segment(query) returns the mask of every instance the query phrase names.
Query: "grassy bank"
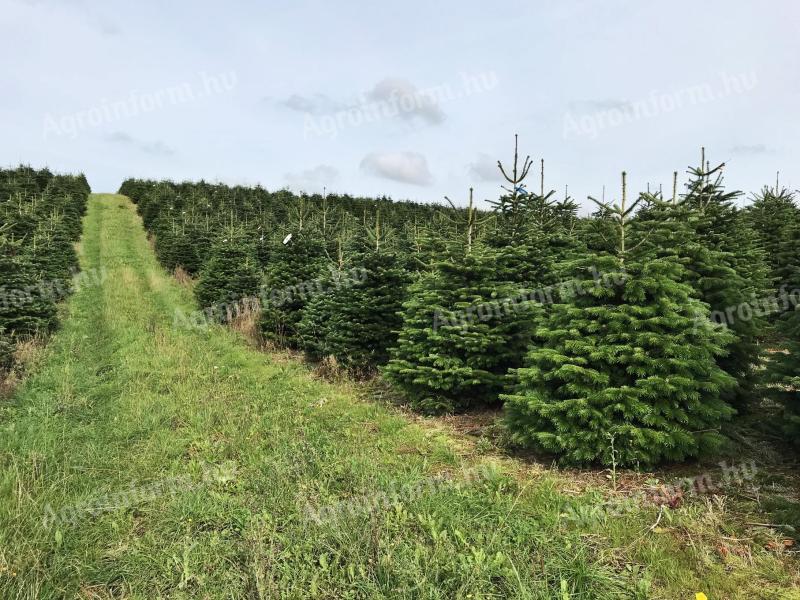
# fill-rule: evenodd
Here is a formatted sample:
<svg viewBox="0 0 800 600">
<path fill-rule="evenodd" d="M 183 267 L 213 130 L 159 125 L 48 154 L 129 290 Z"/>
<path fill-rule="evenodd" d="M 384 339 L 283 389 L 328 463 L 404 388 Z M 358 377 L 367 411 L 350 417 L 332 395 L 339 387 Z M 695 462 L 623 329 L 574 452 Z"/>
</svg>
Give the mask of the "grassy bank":
<svg viewBox="0 0 800 600">
<path fill-rule="evenodd" d="M 700 590 L 711 598 L 797 597 L 798 563 L 785 553 L 767 548 L 722 501 L 698 495 L 670 511 L 642 501 L 606 506 L 608 484 L 576 485 L 575 477 L 466 450 L 447 435 L 419 425 L 386 407 L 358 400 L 348 388 L 316 381 L 301 364 L 273 359 L 250 349 L 233 333 L 216 327 L 206 331 L 172 327 L 176 310 L 193 310 L 191 295 L 157 265 L 132 204 L 123 196 L 93 195 L 85 221 L 81 252 L 82 268 L 106 268 L 103 285 L 84 287 L 69 300 L 68 315 L 38 369 L 0 409 L 0 598 L 287 598 L 298 597 L 343 598 L 691 598 Z M 737 551 L 718 551 L 722 538 Z"/>
</svg>

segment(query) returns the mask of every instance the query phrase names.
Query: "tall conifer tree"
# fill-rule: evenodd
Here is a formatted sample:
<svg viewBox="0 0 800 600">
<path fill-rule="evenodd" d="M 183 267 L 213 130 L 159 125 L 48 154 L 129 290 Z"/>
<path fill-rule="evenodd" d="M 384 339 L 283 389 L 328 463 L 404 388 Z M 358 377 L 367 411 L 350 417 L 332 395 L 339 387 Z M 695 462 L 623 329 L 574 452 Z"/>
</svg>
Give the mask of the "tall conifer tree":
<svg viewBox="0 0 800 600">
<path fill-rule="evenodd" d="M 782 315 L 779 321 L 779 328 L 782 333 L 782 341 L 778 351 L 771 354 L 768 364 L 768 378 L 770 394 L 778 399 L 783 408 L 780 425 L 788 440 L 795 445 L 800 446 L 800 306 Z"/>
<path fill-rule="evenodd" d="M 341 251 L 338 267 L 326 281 L 326 292 L 314 297 L 307 305 L 298 328 L 304 349 L 316 360 L 332 355 L 344 367 L 359 374 L 366 374 L 388 361 L 388 349 L 395 344 L 402 321 L 400 313 L 410 278 L 401 257 L 391 249 L 385 247 L 385 232 L 381 230 L 380 218 L 377 214 L 374 228 L 366 240 L 357 241 L 351 258 L 346 261 Z"/>
<path fill-rule="evenodd" d="M 213 246 L 210 258 L 201 270 L 195 293 L 198 302 L 203 309 L 219 308 L 211 313 L 217 320 L 224 321 L 241 307 L 243 303 L 258 295 L 261 281 L 259 273 L 255 266 L 255 258 L 253 249 L 242 232 L 231 225 L 223 236 Z"/>
<path fill-rule="evenodd" d="M 747 219 L 755 231 L 764 250 L 770 271 L 771 281 L 777 292 L 793 276 L 794 272 L 800 265 L 797 249 L 787 251 L 785 240 L 790 237 L 800 220 L 800 210 L 796 203 L 794 194 L 776 181 L 775 187 L 765 186 L 754 198 L 752 203 L 745 211 Z"/>
<path fill-rule="evenodd" d="M 618 242 L 616 255 L 592 253 L 571 264 L 573 294 L 554 305 L 536 333 L 537 341 L 529 353 L 525 366 L 516 371 L 517 385 L 515 392 L 505 396 L 509 432 L 518 444 L 555 453 L 565 462 L 637 465 L 684 459 L 722 443 L 719 427 L 734 412 L 721 398 L 721 392 L 732 385 L 732 379 L 716 365 L 715 358 L 721 354 L 730 334 L 710 323 L 707 309 L 695 296 L 684 267 L 676 256 L 653 257 L 650 252 L 641 252 L 643 242 L 630 240 L 630 223 L 637 201 L 627 206 L 624 173 L 622 203 L 602 208 L 614 219 Z M 707 317 L 698 323 L 697 314 Z"/>
<path fill-rule="evenodd" d="M 266 275 L 266 287 L 262 299 L 261 329 L 265 339 L 274 343 L 293 348 L 299 347 L 301 341 L 298 335 L 297 327 L 302 317 L 304 308 L 313 298 L 321 293 L 326 280 L 324 246 L 312 230 L 301 230 L 284 241 L 276 245 L 270 253 L 270 259 Z"/>
<path fill-rule="evenodd" d="M 475 243 L 472 237 L 474 210 L 471 202 L 467 216 L 468 223 L 464 240 L 453 248 L 454 259 L 438 261 L 409 288 L 409 298 L 403 305 L 403 323 L 396 346 L 390 352 L 391 358 L 384 370 L 386 377 L 403 390 L 416 407 L 426 412 L 442 412 L 457 411 L 484 404 L 494 404 L 508 383 L 508 369 L 518 366 L 529 341 L 531 322 L 528 305 L 509 306 L 505 300 L 519 296 L 520 287 L 503 279 L 504 270 L 498 270 L 499 251 Z"/>
</svg>

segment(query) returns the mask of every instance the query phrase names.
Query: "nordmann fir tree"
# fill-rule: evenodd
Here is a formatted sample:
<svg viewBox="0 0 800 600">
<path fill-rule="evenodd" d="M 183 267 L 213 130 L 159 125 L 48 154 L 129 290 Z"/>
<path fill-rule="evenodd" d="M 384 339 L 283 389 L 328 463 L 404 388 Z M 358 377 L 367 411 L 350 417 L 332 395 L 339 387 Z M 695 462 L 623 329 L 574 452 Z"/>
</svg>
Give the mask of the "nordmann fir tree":
<svg viewBox="0 0 800 600">
<path fill-rule="evenodd" d="M 789 190 L 780 186 L 779 178 L 773 187 L 766 186 L 753 198 L 753 202 L 746 210 L 746 217 L 756 232 L 764 250 L 770 270 L 770 278 L 776 292 L 783 286 L 800 263 L 797 248 L 787 250 L 785 241 L 790 235 L 791 230 L 800 222 L 800 210 L 797 206 L 794 194 Z"/>
<path fill-rule="evenodd" d="M 614 253 L 619 243 L 617 237 L 619 233 L 617 229 L 614 225 L 613 216 L 601 207 L 594 211 L 586 218 L 581 219 L 578 225 L 578 234 L 584 242 L 585 247 L 589 252 L 602 253 Z M 602 205 L 605 205 L 605 186 L 603 186 L 603 190 L 601 198 Z"/>
<path fill-rule="evenodd" d="M 652 464 L 695 456 L 719 446 L 723 440 L 719 426 L 734 412 L 721 398 L 721 393 L 733 385 L 733 379 L 718 367 L 715 360 L 729 340 L 731 334 L 708 321 L 708 308 L 695 298 L 685 268 L 675 256 L 653 257 L 648 253 L 640 254 L 642 242 L 629 246 L 630 220 L 639 201 L 627 205 L 624 172 L 622 202 L 609 207 L 592 198 L 614 221 L 619 242 L 615 254 L 593 253 L 571 263 L 572 294 L 562 293 L 562 302 L 555 304 L 536 333 L 536 340 L 523 367 L 516 371 L 517 386 L 513 394 L 505 395 L 507 424 L 512 440 L 523 446 L 554 453 L 565 463 L 619 465 Z"/>
<path fill-rule="evenodd" d="M 13 350 L 17 341 L 37 334 L 50 332 L 56 325 L 55 302 L 62 300 L 70 290 L 73 270 L 77 268 L 77 259 L 73 244 L 79 236 L 89 187 L 84 176 L 53 175 L 47 168 L 39 171 L 23 166 L 12 170 L 0 170 L 0 369 L 11 366 Z"/>
<path fill-rule="evenodd" d="M 173 235 L 169 249 L 169 252 L 164 263 L 167 267 L 172 269 L 181 268 L 191 275 L 196 275 L 201 267 L 201 261 L 196 249 L 200 238 L 192 233 L 185 223 Z"/>
<path fill-rule="evenodd" d="M 673 195 L 671 201 L 665 203 L 660 194 L 645 193 L 641 195 L 643 206 L 631 223 L 631 237 L 642 242 L 639 253 L 642 257 L 646 254 L 656 258 L 674 256 L 687 268 L 688 283 L 693 287 L 696 297 L 710 306 L 712 320 L 727 327 L 733 324 L 735 317 L 729 320 L 723 306 L 736 306 L 745 299 L 738 292 L 745 285 L 741 277 L 732 266 L 733 260 L 730 254 L 718 250 L 699 233 L 697 229 L 707 227 L 707 219 L 697 206 L 677 196 L 677 173 L 674 173 Z M 744 380 L 749 371 L 752 359 L 748 354 L 748 358 L 730 375 Z M 731 363 L 728 354 L 718 357 L 718 363 Z M 740 324 L 738 329 L 751 329 L 753 324 Z M 736 342 L 739 337 L 731 337 L 731 344 Z M 698 315 L 698 320 L 705 319 L 706 314 Z"/>
<path fill-rule="evenodd" d="M 325 265 L 320 267 L 317 277 L 319 284 L 319 290 L 325 290 L 324 293 L 312 293 L 302 310 L 300 319 L 296 327 L 297 344 L 304 352 L 307 359 L 316 362 L 336 355 L 330 346 L 328 333 L 333 324 L 340 317 L 334 305 L 339 304 L 334 297 L 340 286 L 349 284 L 349 266 L 345 261 L 341 252 L 339 262 L 334 263 L 327 261 Z"/>
<path fill-rule="evenodd" d="M 769 271 L 764 251 L 745 213 L 736 207 L 736 203 L 743 193 L 739 191 L 725 191 L 723 183 L 724 162 L 713 169 L 706 160 L 704 167 L 690 169 L 690 178 L 684 198 L 686 203 L 701 214 L 696 229 L 698 241 L 729 256 L 732 268 L 742 277 L 743 296 L 760 297 L 769 292 Z M 705 160 L 705 149 L 701 153 Z"/>
<path fill-rule="evenodd" d="M 195 290 L 195 294 L 199 305 L 214 322 L 226 322 L 235 317 L 240 311 L 253 309 L 252 303 L 259 293 L 260 275 L 256 267 L 253 247 L 242 230 L 231 223 L 222 237 L 213 244 L 210 257 L 201 270 Z"/>
<path fill-rule="evenodd" d="M 297 328 L 307 303 L 320 293 L 325 282 L 325 274 L 323 270 L 325 266 L 324 245 L 315 235 L 313 231 L 300 229 L 297 233 L 293 234 L 283 242 L 277 244 L 270 253 L 270 260 L 266 274 L 266 292 L 263 296 L 260 326 L 264 339 L 278 345 L 297 349 L 300 344 Z"/>
<path fill-rule="evenodd" d="M 175 215 L 173 210 L 159 216 L 154 225 L 156 253 L 162 265 L 170 272 L 179 267 L 191 275 L 196 274 L 202 265 L 196 249 L 199 240 L 197 235 L 192 235 L 192 225 L 188 224 L 186 214 L 182 211 L 180 215 Z"/>
<path fill-rule="evenodd" d="M 59 227 L 70 240 L 77 241 L 82 233 L 82 225 L 81 218 L 86 212 L 87 199 L 91 189 L 83 175 L 74 176 L 58 175 L 49 180 L 45 193 L 49 200 L 48 204 L 52 204 L 60 220 Z"/>
<path fill-rule="evenodd" d="M 777 292 L 777 309 L 780 313 L 791 312 L 795 310 L 800 292 L 800 218 L 783 230 L 782 238 L 776 245 L 775 253 L 781 264 L 776 271 L 778 285 Z"/>
<path fill-rule="evenodd" d="M 548 283 L 554 270 L 551 242 L 552 208 L 556 202 L 553 198 L 555 192 L 544 193 L 544 166 L 541 162 L 541 191 L 538 195 L 526 189 L 525 183 L 533 164 L 528 154 L 519 166 L 518 137 L 515 133 L 515 146 L 513 162 L 507 172 L 501 161 L 497 162 L 498 169 L 508 185 L 501 186 L 504 192 L 498 200 L 487 200 L 495 215 L 493 226 L 485 240 L 488 246 L 499 250 L 497 267 L 507 281 L 517 283 L 527 289 L 534 289 Z"/>
<path fill-rule="evenodd" d="M 403 391 L 417 409 L 430 413 L 460 411 L 476 406 L 497 403 L 499 394 L 507 387 L 509 369 L 517 366 L 530 337 L 529 304 L 511 306 L 507 300 L 519 296 L 519 286 L 504 281 L 497 274 L 498 251 L 484 246 L 473 239 L 476 214 L 470 193 L 465 240 L 452 249 L 454 259 L 435 262 L 409 289 L 409 298 L 403 305 L 403 323 L 396 346 L 390 350 L 391 359 L 383 371 L 387 378 Z"/>
<path fill-rule="evenodd" d="M 142 218 L 145 229 L 151 232 L 162 210 L 174 209 L 177 196 L 173 185 L 167 182 L 163 182 L 156 185 L 149 193 L 143 194 L 137 203 L 137 210 Z"/>
<path fill-rule="evenodd" d="M 72 278 L 78 268 L 78 261 L 73 239 L 64 226 L 64 220 L 56 215 L 52 215 L 35 234 L 36 240 L 29 249 L 28 254 L 36 270 L 38 277 L 47 282 L 60 282 L 64 289 L 68 288 Z"/>
<path fill-rule="evenodd" d="M 0 300 L 0 327 L 13 339 L 52 331 L 56 324 L 56 313 L 55 300 L 40 287 L 41 280 L 34 265 L 25 253 L 20 240 L 13 240 L 0 233 Z"/>
<path fill-rule="evenodd" d="M 760 360 L 759 342 L 767 323 L 766 314 L 775 309 L 771 298 L 771 287 L 765 258 L 755 233 L 747 222 L 744 214 L 734 205 L 741 192 L 724 190 L 722 175 L 724 163 L 712 169 L 706 161 L 703 167 L 690 169 L 691 176 L 684 199 L 686 206 L 696 212 L 693 225 L 695 240 L 712 251 L 708 261 L 696 259 L 689 262 L 688 267 L 693 272 L 695 288 L 700 292 L 700 298 L 710 306 L 711 315 L 715 320 L 724 322 L 735 336 L 725 355 L 718 358 L 718 364 L 737 380 L 737 385 L 726 398 L 741 411 L 749 411 L 755 407 L 756 367 Z M 705 149 L 700 162 L 705 161 Z"/>
<path fill-rule="evenodd" d="M 781 428 L 789 442 L 800 447 L 800 307 L 796 307 L 792 310 L 783 314 L 778 321 L 778 328 L 782 334 L 782 340 L 777 351 L 769 354 L 767 375 L 768 389 L 770 395 L 778 400 L 783 408 L 780 423 Z"/>
<path fill-rule="evenodd" d="M 318 360 L 332 355 L 339 364 L 357 375 L 367 375 L 388 361 L 388 348 L 395 344 L 402 321 L 400 313 L 409 281 L 409 276 L 398 254 L 386 246 L 378 211 L 374 227 L 366 239 L 360 238 L 355 241 L 351 259 L 346 261 L 340 249 L 338 265 L 326 283 L 327 292 L 316 296 L 308 303 L 298 328 L 303 346 L 313 359 Z"/>
<path fill-rule="evenodd" d="M 778 334 L 777 351 L 768 353 L 767 372 L 768 393 L 780 403 L 783 408 L 781 418 L 781 428 L 790 442 L 800 447 L 800 260 L 796 257 L 800 246 L 800 219 L 796 221 L 782 231 L 782 238 L 775 244 L 775 253 L 781 257 L 778 298 L 778 308 L 782 313 L 775 323 L 775 329 Z"/>
</svg>

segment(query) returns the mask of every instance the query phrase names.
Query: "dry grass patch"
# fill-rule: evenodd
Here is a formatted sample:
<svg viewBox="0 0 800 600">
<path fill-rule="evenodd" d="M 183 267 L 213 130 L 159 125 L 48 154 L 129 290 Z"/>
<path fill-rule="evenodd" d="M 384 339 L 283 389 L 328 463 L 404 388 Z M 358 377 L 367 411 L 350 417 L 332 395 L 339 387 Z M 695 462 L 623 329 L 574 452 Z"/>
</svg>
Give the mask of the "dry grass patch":
<svg viewBox="0 0 800 600">
<path fill-rule="evenodd" d="M 196 282 L 186 270 L 181 266 L 179 265 L 174 268 L 173 275 L 176 281 L 183 287 L 189 289 L 193 289 L 196 284 Z"/>
<path fill-rule="evenodd" d="M 264 343 L 259 324 L 261 315 L 261 309 L 258 300 L 254 298 L 250 299 L 245 298 L 237 304 L 237 310 L 235 315 L 229 310 L 227 318 L 230 328 L 239 333 L 254 347 L 262 347 Z"/>
<path fill-rule="evenodd" d="M 37 335 L 32 337 L 21 340 L 17 342 L 15 349 L 13 361 L 13 367 L 9 370 L 4 372 L 0 370 L 0 398 L 6 398 L 10 396 L 23 380 L 26 372 L 35 368 L 40 361 L 46 349 L 47 337 L 42 335 Z"/>
</svg>

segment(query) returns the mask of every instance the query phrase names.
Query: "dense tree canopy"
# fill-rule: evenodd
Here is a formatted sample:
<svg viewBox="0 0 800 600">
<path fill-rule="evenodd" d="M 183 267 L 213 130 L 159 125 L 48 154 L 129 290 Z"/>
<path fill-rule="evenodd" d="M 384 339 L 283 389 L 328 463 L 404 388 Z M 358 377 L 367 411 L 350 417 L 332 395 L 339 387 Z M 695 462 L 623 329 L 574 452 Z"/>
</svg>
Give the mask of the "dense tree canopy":
<svg viewBox="0 0 800 600">
<path fill-rule="evenodd" d="M 50 332 L 56 325 L 56 303 L 64 299 L 73 286 L 73 278 L 78 268 L 78 260 L 74 245 L 81 233 L 81 219 L 85 211 L 89 190 L 85 177 L 56 175 L 45 169 L 35 170 L 25 165 L 14 169 L 0 170 L 0 368 L 10 367 L 15 344 L 21 339 Z"/>
<path fill-rule="evenodd" d="M 572 199 L 545 190 L 543 164 L 537 192 L 525 180 L 534 163 L 515 151 L 514 162 L 500 167 L 506 184 L 486 211 L 470 205 L 414 203 L 334 194 L 312 195 L 209 183 L 126 181 L 120 191 L 135 200 L 162 262 L 170 269 L 180 266 L 199 277 L 196 293 L 202 304 L 249 292 L 260 299 L 262 335 L 273 343 L 303 350 L 311 361 L 333 356 L 339 364 L 360 375 L 380 370 L 406 400 L 425 412 L 465 410 L 505 402 L 508 431 L 517 443 L 554 453 L 568 462 L 654 463 L 696 456 L 723 443 L 725 422 L 760 407 L 767 388 L 779 377 L 788 391 L 796 390 L 797 377 L 773 359 L 766 373 L 761 348 L 778 311 L 780 289 L 800 285 L 796 248 L 800 235 L 793 194 L 768 187 L 745 210 L 738 207 L 740 192 L 723 189 L 723 165 L 711 169 L 704 156 L 700 167 L 692 168 L 682 194 L 676 180 L 672 199 L 644 191 L 625 207 L 600 201 L 593 214 L 581 218 Z M 797 356 L 790 326 L 782 334 L 789 357 Z"/>
</svg>

